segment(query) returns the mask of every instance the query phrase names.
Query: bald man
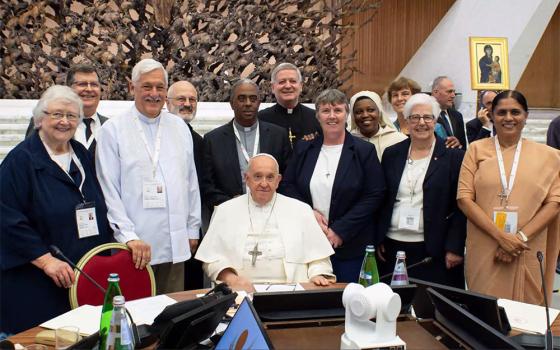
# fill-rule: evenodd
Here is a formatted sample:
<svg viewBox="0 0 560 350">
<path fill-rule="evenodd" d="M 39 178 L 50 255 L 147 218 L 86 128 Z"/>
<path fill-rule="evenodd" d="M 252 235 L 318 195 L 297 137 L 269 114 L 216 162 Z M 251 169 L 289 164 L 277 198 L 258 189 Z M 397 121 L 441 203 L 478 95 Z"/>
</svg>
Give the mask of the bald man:
<svg viewBox="0 0 560 350">
<path fill-rule="evenodd" d="M 197 113 L 198 93 L 194 85 L 187 81 L 178 81 L 169 86 L 167 97 L 167 107 L 170 112 L 182 118 L 189 128 L 192 136 L 194 160 L 196 169 L 199 186 L 201 186 L 202 158 L 204 138 L 194 130 L 191 124 Z M 185 290 L 199 289 L 203 288 L 203 275 L 201 263 L 195 259 L 191 259 L 185 263 Z M 209 221 L 210 214 L 202 202 L 202 210 L 201 214 L 203 231 L 205 230 Z"/>
<path fill-rule="evenodd" d="M 316 285 L 325 286 L 335 281 L 329 256 L 335 253 L 314 217 L 311 207 L 305 203 L 276 193 L 281 177 L 278 164 L 273 155 L 260 153 L 251 158 L 244 176 L 249 192 L 223 203 L 215 209 L 214 215 L 208 231 L 197 252 L 196 259 L 201 260 L 205 271 L 212 281 L 225 282 L 235 290 L 254 291 L 253 283 L 287 283 L 312 282 Z"/>
</svg>

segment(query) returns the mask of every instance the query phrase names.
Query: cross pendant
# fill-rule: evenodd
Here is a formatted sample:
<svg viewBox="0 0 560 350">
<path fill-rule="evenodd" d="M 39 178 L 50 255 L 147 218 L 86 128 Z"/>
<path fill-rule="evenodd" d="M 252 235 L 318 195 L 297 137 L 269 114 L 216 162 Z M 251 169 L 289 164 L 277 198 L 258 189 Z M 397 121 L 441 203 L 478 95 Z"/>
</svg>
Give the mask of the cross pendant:
<svg viewBox="0 0 560 350">
<path fill-rule="evenodd" d="M 258 243 L 256 243 L 253 249 L 247 253 L 252 256 L 252 260 L 251 263 L 253 267 L 256 265 L 256 261 L 257 257 L 258 256 L 262 255 L 262 252 L 258 250 Z"/>
<path fill-rule="evenodd" d="M 326 176 L 328 179 L 330 175 L 331 175 L 329 171 L 327 174 L 326 172 Z"/>
<path fill-rule="evenodd" d="M 504 205 L 504 201 L 506 201 L 508 197 L 509 196 L 505 193 L 506 192 L 502 190 L 498 195 L 498 196 L 500 199 L 500 205 L 502 206 Z"/>
<path fill-rule="evenodd" d="M 292 147 L 293 149 L 293 139 L 297 138 L 296 137 L 292 132 L 291 128 L 289 128 L 289 138 L 290 144 Z"/>
</svg>

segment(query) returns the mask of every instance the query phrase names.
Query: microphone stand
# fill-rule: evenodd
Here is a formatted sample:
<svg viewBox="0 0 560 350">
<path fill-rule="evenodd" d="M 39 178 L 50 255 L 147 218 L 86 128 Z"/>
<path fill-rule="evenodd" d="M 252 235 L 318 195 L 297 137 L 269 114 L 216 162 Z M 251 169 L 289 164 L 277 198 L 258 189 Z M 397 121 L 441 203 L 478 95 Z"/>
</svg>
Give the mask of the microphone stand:
<svg viewBox="0 0 560 350">
<path fill-rule="evenodd" d="M 546 338 L 546 342 L 545 342 L 547 350 L 553 350 L 553 339 L 552 332 L 550 324 L 550 320 L 549 309 L 547 298 L 546 286 L 543 267 L 543 254 L 540 250 L 537 253 L 537 258 L 539 262 L 543 292 L 545 306 L 547 323 Z"/>
</svg>

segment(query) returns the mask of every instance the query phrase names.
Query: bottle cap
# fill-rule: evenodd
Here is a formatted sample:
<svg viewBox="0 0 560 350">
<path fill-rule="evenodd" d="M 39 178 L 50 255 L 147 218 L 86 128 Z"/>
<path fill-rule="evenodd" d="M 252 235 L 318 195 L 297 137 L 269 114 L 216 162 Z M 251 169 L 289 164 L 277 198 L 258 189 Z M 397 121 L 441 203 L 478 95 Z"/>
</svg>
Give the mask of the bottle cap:
<svg viewBox="0 0 560 350">
<path fill-rule="evenodd" d="M 125 300 L 124 296 L 120 295 L 113 297 L 113 305 L 116 306 L 121 306 L 125 304 Z"/>
<path fill-rule="evenodd" d="M 118 282 L 120 279 L 118 273 L 110 273 L 108 279 L 109 282 Z"/>
<path fill-rule="evenodd" d="M 375 249 L 373 245 L 367 245 L 365 250 L 367 251 L 365 252 L 375 252 Z"/>
<path fill-rule="evenodd" d="M 397 251 L 396 257 L 399 258 L 406 258 L 406 254 L 405 251 Z"/>
</svg>

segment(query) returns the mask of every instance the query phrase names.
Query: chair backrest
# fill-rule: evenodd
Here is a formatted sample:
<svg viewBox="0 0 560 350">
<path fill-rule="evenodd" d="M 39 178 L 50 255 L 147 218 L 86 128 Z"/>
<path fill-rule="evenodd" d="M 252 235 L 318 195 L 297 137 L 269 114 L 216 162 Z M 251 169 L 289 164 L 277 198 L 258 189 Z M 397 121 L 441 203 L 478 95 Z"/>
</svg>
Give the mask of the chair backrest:
<svg viewBox="0 0 560 350">
<path fill-rule="evenodd" d="M 126 245 L 119 243 L 107 243 L 92 249 L 81 258 L 77 265 L 82 270 L 96 281 L 100 285 L 106 289 L 108 285 L 108 277 L 110 273 L 118 273 L 120 278 L 119 284 L 123 295 L 127 301 L 128 301 L 156 295 L 156 289 L 155 280 L 152 268 L 148 265 L 145 269 L 141 270 L 136 269 L 133 262 L 131 251 Z M 104 300 L 104 293 L 90 281 L 80 272 L 75 270 L 76 281 L 70 289 L 70 304 L 73 309 L 83 304 L 95 305 L 102 305 Z"/>
</svg>

